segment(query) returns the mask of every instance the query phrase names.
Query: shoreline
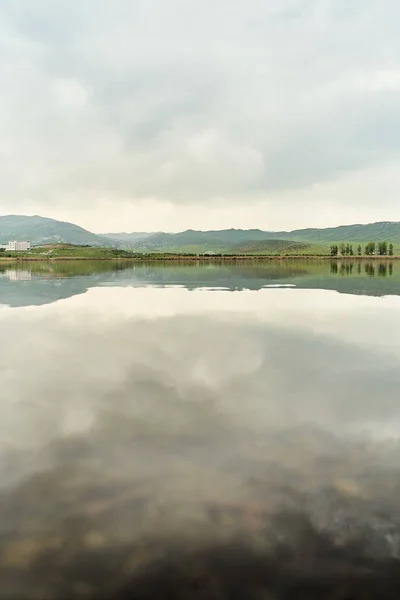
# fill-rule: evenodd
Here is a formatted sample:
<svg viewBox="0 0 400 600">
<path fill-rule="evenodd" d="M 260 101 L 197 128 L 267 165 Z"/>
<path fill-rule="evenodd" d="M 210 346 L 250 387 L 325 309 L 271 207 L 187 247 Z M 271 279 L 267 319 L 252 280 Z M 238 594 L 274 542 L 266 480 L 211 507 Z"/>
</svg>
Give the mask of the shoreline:
<svg viewBox="0 0 400 600">
<path fill-rule="evenodd" d="M 286 261 L 291 260 L 338 261 L 387 261 L 400 259 L 400 255 L 388 256 L 389 255 L 375 256 L 370 256 L 366 255 L 358 256 L 348 256 L 310 255 L 240 255 L 195 256 L 179 255 L 161 255 L 154 254 L 141 257 L 84 257 L 80 256 L 28 257 L 0 257 L 0 263 L 31 262 L 79 261 L 104 262 L 110 261 L 115 262 L 159 262 L 164 261 L 168 262 L 172 261 L 189 262 L 218 262 L 241 261 Z"/>
</svg>

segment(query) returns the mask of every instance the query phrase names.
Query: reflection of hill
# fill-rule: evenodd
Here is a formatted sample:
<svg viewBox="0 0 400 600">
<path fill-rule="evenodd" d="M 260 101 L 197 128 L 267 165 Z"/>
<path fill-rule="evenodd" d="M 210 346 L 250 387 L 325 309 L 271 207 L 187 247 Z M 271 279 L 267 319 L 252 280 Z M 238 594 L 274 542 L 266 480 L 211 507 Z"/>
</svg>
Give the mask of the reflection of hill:
<svg viewBox="0 0 400 600">
<path fill-rule="evenodd" d="M 287 263 L 272 261 L 261 264 L 258 260 L 253 263 L 249 261 L 237 262 L 233 264 L 225 262 L 196 263 L 188 264 L 186 260 L 184 263 L 152 263 L 136 265 L 131 273 L 134 284 L 141 283 L 145 285 L 179 285 L 191 289 L 202 287 L 215 287 L 227 289 L 232 291 L 244 289 L 258 290 L 269 284 L 274 284 L 280 279 L 306 276 L 309 272 L 300 264 Z M 127 271 L 123 272 L 128 275 Z"/>
<path fill-rule="evenodd" d="M 96 262 L 88 261 L 61 261 L 54 263 L 36 262 L 12 264 L 7 263 L 0 266 L 0 304 L 16 307 L 21 306 L 30 306 L 48 304 L 86 292 L 89 288 L 98 286 L 107 281 L 112 281 L 114 274 L 124 270 L 126 266 L 122 263 L 101 261 Z"/>
<path fill-rule="evenodd" d="M 12 270 L 23 271 L 28 271 L 34 276 L 42 276 L 47 278 L 56 277 L 73 277 L 79 275 L 91 275 L 97 273 L 107 273 L 111 271 L 116 271 L 123 270 L 132 263 L 123 261 L 91 260 L 62 260 L 58 261 L 30 261 L 8 262 L 0 263 L 0 277 L 8 272 Z"/>
<path fill-rule="evenodd" d="M 141 264 L 121 273 L 117 276 L 121 284 L 140 285 L 180 285 L 189 289 L 195 289 L 199 287 L 217 287 L 232 291 L 244 289 L 257 290 L 270 285 L 290 285 L 304 289 L 323 289 L 337 291 L 341 293 L 370 295 L 374 296 L 389 295 L 400 295 L 400 272 L 396 275 L 396 265 L 384 263 L 372 265 L 368 263 L 360 263 L 360 269 L 357 263 L 342 265 L 336 262 L 337 272 L 332 270 L 330 261 L 315 261 L 285 260 L 281 261 L 252 262 L 248 261 L 234 264 L 226 263 L 189 264 L 165 263 Z"/>
<path fill-rule="evenodd" d="M 100 261 L 96 262 L 86 261 L 74 262 L 70 261 L 49 263 L 24 263 L 0 265 L 0 304 L 14 306 L 43 305 L 84 293 L 92 287 L 107 286 L 160 286 L 179 285 L 191 290 L 202 287 L 213 288 L 220 288 L 232 291 L 245 289 L 258 290 L 269 285 L 290 285 L 304 289 L 320 289 L 333 290 L 342 293 L 378 296 L 387 295 L 400 295 L 400 277 L 396 273 L 397 267 L 396 263 L 344 263 L 321 261 L 296 261 L 238 262 L 234 264 L 221 262 L 199 263 L 170 263 L 128 263 Z"/>
</svg>

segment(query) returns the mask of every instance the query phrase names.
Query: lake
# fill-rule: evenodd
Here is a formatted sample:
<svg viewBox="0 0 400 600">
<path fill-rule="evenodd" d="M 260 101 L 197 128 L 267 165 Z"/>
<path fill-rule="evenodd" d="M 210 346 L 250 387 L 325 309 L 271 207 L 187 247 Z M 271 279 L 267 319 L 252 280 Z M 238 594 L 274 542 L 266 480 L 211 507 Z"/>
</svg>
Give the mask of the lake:
<svg viewBox="0 0 400 600">
<path fill-rule="evenodd" d="M 400 263 L 393 261 L 284 261 L 169 263 L 72 262 L 0 264 L 0 336 L 2 341 L 0 403 L 0 598 L 234 598 L 238 599 L 367 598 L 397 598 L 400 587 Z"/>
</svg>

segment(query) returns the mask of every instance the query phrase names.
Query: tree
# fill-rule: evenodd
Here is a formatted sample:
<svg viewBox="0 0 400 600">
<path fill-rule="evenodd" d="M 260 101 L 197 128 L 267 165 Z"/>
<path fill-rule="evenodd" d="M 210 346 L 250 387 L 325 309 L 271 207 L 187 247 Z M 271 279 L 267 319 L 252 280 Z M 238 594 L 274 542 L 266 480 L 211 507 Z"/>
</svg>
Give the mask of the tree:
<svg viewBox="0 0 400 600">
<path fill-rule="evenodd" d="M 353 246 L 351 244 L 349 247 L 349 255 L 353 256 L 354 254 L 353 250 Z"/>
<path fill-rule="evenodd" d="M 338 254 L 338 247 L 335 243 L 335 245 L 331 245 L 330 250 L 331 256 L 337 256 Z"/>
<path fill-rule="evenodd" d="M 344 243 L 341 243 L 339 249 L 342 256 L 344 256 L 346 252 L 346 247 Z"/>
<path fill-rule="evenodd" d="M 378 254 L 382 256 L 387 254 L 387 242 L 379 242 L 378 245 Z"/>
<path fill-rule="evenodd" d="M 359 257 L 360 256 L 362 255 L 362 248 L 360 244 L 357 249 L 357 253 Z"/>
<path fill-rule="evenodd" d="M 388 249 L 388 254 L 391 256 L 393 256 L 393 252 L 394 250 L 393 245 L 394 244 L 390 243 Z"/>
<path fill-rule="evenodd" d="M 365 254 L 368 255 L 373 255 L 375 252 L 376 246 L 375 242 L 368 242 L 365 248 Z"/>
</svg>

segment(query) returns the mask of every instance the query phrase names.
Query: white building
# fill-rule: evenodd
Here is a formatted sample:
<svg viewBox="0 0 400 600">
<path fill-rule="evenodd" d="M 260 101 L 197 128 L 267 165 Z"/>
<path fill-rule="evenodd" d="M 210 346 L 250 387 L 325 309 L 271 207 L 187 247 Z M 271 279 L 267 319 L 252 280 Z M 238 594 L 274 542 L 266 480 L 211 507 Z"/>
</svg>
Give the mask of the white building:
<svg viewBox="0 0 400 600">
<path fill-rule="evenodd" d="M 14 240 L 16 241 L 11 241 L 6 245 L 0 245 L 0 248 L 5 250 L 8 251 L 25 251 L 30 250 L 32 244 L 28 241 L 18 241 Z"/>
</svg>

